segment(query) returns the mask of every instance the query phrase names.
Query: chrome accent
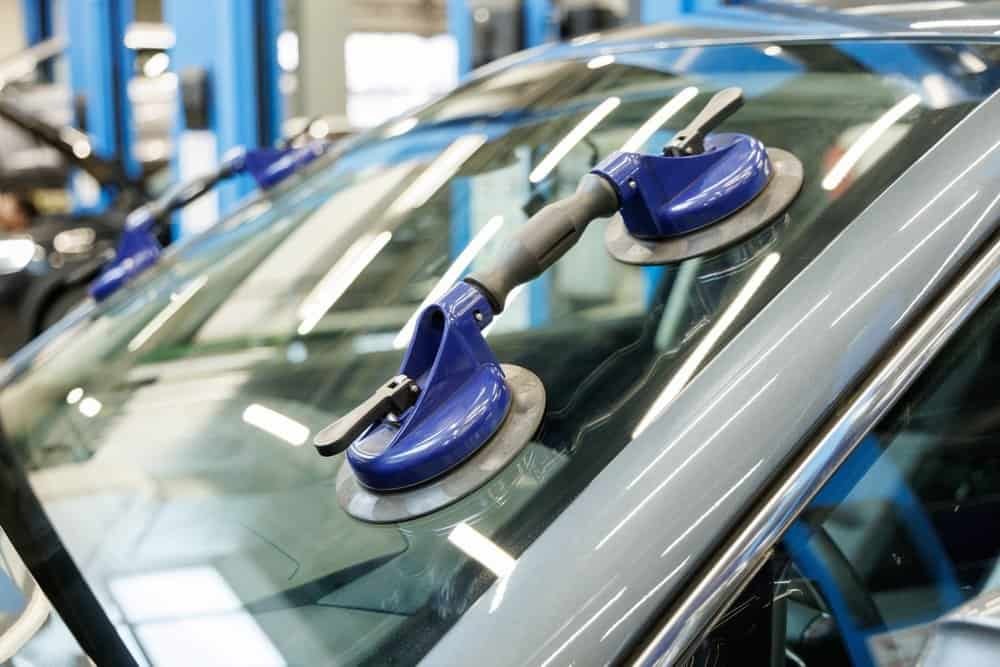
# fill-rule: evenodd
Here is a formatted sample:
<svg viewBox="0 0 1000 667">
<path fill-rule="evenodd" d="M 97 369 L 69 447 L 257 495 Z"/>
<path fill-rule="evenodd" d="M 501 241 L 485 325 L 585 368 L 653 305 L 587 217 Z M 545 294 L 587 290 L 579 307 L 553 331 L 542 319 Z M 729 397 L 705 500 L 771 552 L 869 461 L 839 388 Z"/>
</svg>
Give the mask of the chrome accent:
<svg viewBox="0 0 1000 667">
<path fill-rule="evenodd" d="M 995 239 L 989 248 L 920 322 L 914 330 L 863 385 L 844 412 L 818 436 L 815 445 L 773 493 L 764 506 L 738 534 L 730 545 L 693 589 L 686 595 L 633 663 L 639 665 L 668 665 L 677 660 L 702 634 L 712 620 L 739 591 L 759 563 L 866 434 L 886 413 L 957 330 L 992 293 L 1000 282 L 1000 239 Z"/>
</svg>

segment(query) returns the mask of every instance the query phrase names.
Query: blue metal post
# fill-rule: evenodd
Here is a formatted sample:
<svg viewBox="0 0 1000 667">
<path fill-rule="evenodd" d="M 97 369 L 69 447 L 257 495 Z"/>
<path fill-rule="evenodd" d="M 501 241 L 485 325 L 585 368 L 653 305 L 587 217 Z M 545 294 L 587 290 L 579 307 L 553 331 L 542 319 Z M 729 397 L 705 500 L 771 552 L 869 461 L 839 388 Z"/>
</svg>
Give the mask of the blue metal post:
<svg viewBox="0 0 1000 667">
<path fill-rule="evenodd" d="M 38 43 L 52 36 L 52 9 L 50 0 L 21 0 L 22 17 L 27 45 L 30 46 Z"/>
<path fill-rule="evenodd" d="M 454 37 L 456 41 L 459 79 L 463 78 L 472 70 L 473 46 L 474 33 L 471 14 L 467 0 L 447 0 L 447 15 L 449 31 Z"/>
<path fill-rule="evenodd" d="M 132 115 L 126 87 L 133 68 L 133 53 L 124 45 L 124 33 L 133 16 L 133 3 L 127 0 L 75 0 L 65 3 L 66 30 L 69 40 L 70 80 L 74 97 L 82 96 L 85 101 L 86 117 L 86 131 L 90 137 L 92 150 L 103 157 L 120 160 L 128 175 L 138 175 L 138 166 L 132 154 Z M 96 201 L 82 201 L 78 190 L 78 208 L 86 210 L 100 210 L 110 201 L 110 192 L 104 191 Z"/>
<path fill-rule="evenodd" d="M 214 167 L 228 151 L 239 146 L 254 147 L 273 144 L 281 135 L 282 108 L 276 50 L 276 38 L 281 25 L 283 0 L 213 0 L 209 2 L 195 2 L 191 0 L 164 0 L 164 16 L 173 27 L 177 37 L 171 60 L 173 71 L 180 72 L 189 68 L 202 68 L 207 72 L 209 84 L 209 131 L 214 141 L 214 164 L 185 164 L 185 141 L 190 138 L 181 113 L 175 127 L 176 143 L 179 149 L 174 156 L 175 172 L 180 179 L 196 171 L 206 171 Z M 216 216 L 231 211 L 237 201 L 253 189 L 252 179 L 241 178 L 219 186 Z"/>
<path fill-rule="evenodd" d="M 541 45 L 556 38 L 555 24 L 552 20 L 552 0 L 523 0 L 522 11 L 525 47 L 529 48 Z"/>
</svg>

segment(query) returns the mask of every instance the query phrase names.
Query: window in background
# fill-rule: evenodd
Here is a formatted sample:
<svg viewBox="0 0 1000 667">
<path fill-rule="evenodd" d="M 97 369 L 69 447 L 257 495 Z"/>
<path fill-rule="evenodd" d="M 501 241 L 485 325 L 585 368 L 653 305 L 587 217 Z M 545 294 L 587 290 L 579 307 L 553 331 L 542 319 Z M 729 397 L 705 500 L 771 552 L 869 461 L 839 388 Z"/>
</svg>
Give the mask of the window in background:
<svg viewBox="0 0 1000 667">
<path fill-rule="evenodd" d="M 353 33 L 346 39 L 345 50 L 347 78 L 347 114 L 351 126 L 362 128 L 374 126 L 455 87 L 458 81 L 457 46 L 451 35 L 439 35 L 427 38 L 415 34 L 399 33 Z"/>
</svg>

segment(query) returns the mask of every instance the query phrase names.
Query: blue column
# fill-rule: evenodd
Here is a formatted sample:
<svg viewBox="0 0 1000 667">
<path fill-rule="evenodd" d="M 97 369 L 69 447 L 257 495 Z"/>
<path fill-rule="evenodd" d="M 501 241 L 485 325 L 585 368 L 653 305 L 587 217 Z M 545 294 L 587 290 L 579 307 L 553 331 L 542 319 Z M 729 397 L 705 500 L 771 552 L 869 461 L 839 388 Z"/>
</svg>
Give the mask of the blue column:
<svg viewBox="0 0 1000 667">
<path fill-rule="evenodd" d="M 52 22 L 52 9 L 50 0 L 21 0 L 22 17 L 27 45 L 34 45 L 52 36 L 53 27 Z"/>
<path fill-rule="evenodd" d="M 133 3 L 128 0 L 74 0 L 64 4 L 66 30 L 69 40 L 70 82 L 74 96 L 84 96 L 86 112 L 86 129 L 91 141 L 91 150 L 107 159 L 118 159 L 129 176 L 138 175 L 138 166 L 132 155 L 132 116 L 126 88 L 133 69 L 133 53 L 123 45 L 126 28 L 133 18 Z M 110 192 L 104 191 L 96 202 L 78 200 L 78 208 L 96 210 L 103 208 L 110 200 Z"/>
<path fill-rule="evenodd" d="M 473 46 L 474 33 L 471 14 L 467 0 L 447 0 L 447 15 L 449 31 L 456 40 L 459 79 L 463 78 L 472 70 Z"/>
<path fill-rule="evenodd" d="M 283 0 L 213 0 L 206 2 L 191 0 L 164 0 L 164 17 L 174 28 L 176 40 L 171 59 L 171 69 L 178 73 L 189 68 L 202 68 L 207 72 L 209 84 L 209 132 L 214 143 L 214 164 L 185 165 L 184 147 L 190 138 L 180 108 L 175 129 L 176 144 L 180 150 L 174 152 L 175 173 L 182 177 L 197 169 L 212 169 L 226 153 L 239 146 L 254 147 L 273 144 L 281 136 L 282 103 L 278 82 L 279 73 L 276 52 L 276 38 L 281 25 Z M 218 215 L 224 215 L 254 187 L 250 178 L 240 178 L 218 187 Z"/>
<path fill-rule="evenodd" d="M 531 48 L 556 39 L 557 33 L 552 18 L 552 0 L 523 0 L 522 12 L 525 48 Z"/>
</svg>

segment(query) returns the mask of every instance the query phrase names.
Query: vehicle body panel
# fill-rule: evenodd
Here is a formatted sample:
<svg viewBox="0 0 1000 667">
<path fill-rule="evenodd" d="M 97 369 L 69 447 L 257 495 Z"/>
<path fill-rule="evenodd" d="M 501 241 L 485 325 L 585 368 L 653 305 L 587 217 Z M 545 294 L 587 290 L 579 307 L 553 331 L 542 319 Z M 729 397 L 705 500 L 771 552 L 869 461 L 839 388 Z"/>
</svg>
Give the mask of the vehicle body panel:
<svg viewBox="0 0 1000 667">
<path fill-rule="evenodd" d="M 703 369 L 644 433 L 608 466 L 524 554 L 504 584 L 494 583 L 427 658 L 430 664 L 457 659 L 471 641 L 499 664 L 535 663 L 557 658 L 560 664 L 611 661 L 662 602 L 682 588 L 737 520 L 784 467 L 799 445 L 877 357 L 935 295 L 964 260 L 994 231 L 998 217 L 996 184 L 1000 179 L 1000 140 L 985 144 L 982 137 L 1000 137 L 1000 97 L 993 95 L 885 192 Z M 934 193 L 928 200 L 914 193 Z"/>
</svg>

